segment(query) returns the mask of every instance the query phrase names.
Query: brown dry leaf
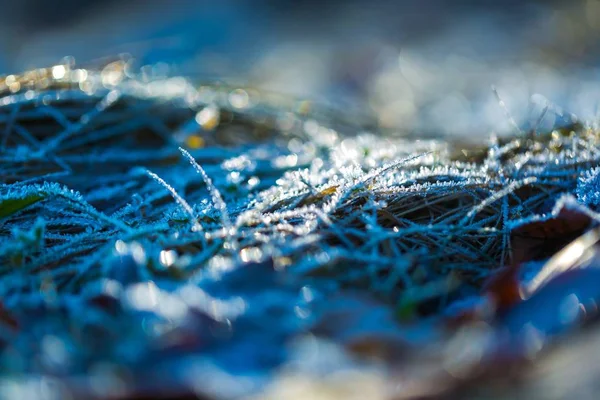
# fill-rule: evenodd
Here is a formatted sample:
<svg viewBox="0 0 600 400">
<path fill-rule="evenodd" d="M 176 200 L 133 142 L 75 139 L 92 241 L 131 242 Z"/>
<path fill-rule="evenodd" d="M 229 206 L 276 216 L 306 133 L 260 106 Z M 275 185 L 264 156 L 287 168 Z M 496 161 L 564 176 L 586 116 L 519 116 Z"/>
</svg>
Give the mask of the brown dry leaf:
<svg viewBox="0 0 600 400">
<path fill-rule="evenodd" d="M 521 301 L 520 286 L 518 276 L 520 265 L 505 267 L 499 270 L 493 275 L 488 280 L 484 285 L 483 290 L 485 294 L 491 298 L 497 310 L 503 310 L 508 308 Z"/>
<path fill-rule="evenodd" d="M 562 208 L 556 216 L 551 218 L 525 224 L 514 229 L 511 233 L 511 252 L 512 254 L 511 265 L 518 265 L 524 262 L 548 258 L 578 237 L 590 226 L 591 218 L 582 212 L 577 210 Z"/>
<path fill-rule="evenodd" d="M 581 236 L 590 225 L 592 220 L 589 216 L 582 212 L 564 207 L 556 216 L 522 225 L 512 230 L 511 235 L 511 264 L 497 271 L 484 286 L 484 293 L 490 296 L 499 310 L 506 310 L 523 299 L 523 292 L 519 280 L 519 274 L 522 264 L 529 261 L 547 259 L 556 254 L 574 240 Z"/>
</svg>

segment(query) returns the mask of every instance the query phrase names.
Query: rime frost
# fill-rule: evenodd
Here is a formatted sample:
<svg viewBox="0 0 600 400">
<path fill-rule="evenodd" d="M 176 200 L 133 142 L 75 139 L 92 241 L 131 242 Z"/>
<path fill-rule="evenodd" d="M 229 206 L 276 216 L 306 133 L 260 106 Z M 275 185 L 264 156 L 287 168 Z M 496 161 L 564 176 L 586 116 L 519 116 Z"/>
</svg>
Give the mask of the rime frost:
<svg viewBox="0 0 600 400">
<path fill-rule="evenodd" d="M 0 79 L 0 143 L 0 262 L 2 303 L 18 317 L 50 305 L 53 311 L 46 316 L 73 351 L 72 361 L 56 370 L 82 371 L 97 360 L 95 335 L 84 335 L 76 342 L 70 330 L 93 326 L 108 334 L 101 356 L 129 365 L 142 364 L 148 348 L 159 348 L 184 335 L 192 323 L 211 349 L 231 337 L 231 346 L 257 346 L 255 339 L 265 340 L 264 351 L 312 327 L 317 310 L 327 305 L 328 295 L 347 288 L 373 293 L 391 305 L 416 304 L 449 295 L 459 281 L 474 288 L 495 269 L 507 263 L 510 231 L 524 222 L 546 219 L 560 206 L 578 207 L 597 221 L 595 211 L 600 204 L 599 134 L 578 126 L 574 135 L 538 133 L 534 141 L 524 136 L 505 141 L 493 140 L 489 147 L 388 137 L 360 130 L 361 121 L 332 114 L 294 113 L 295 108 L 267 98 L 242 109 L 231 106 L 230 95 L 236 88 L 221 86 L 197 88 L 182 78 L 155 78 L 133 74 L 114 77 L 121 70 L 86 71 L 84 85 L 81 71 L 65 66 L 65 76 L 41 88 L 39 80 L 22 77 L 21 91 L 14 93 Z M 45 332 L 33 330 L 27 340 L 34 354 Z M 213 361 L 231 368 L 227 356 L 216 351 Z M 33 358 L 24 358 L 23 371 L 38 371 Z M 210 121 L 198 119 L 199 112 L 220 113 Z M 6 371 L 16 367 L 4 357 L 0 363 Z M 206 89 L 214 93 L 205 101 Z M 283 119 L 289 129 L 280 130 Z"/>
<path fill-rule="evenodd" d="M 584 204 L 596 207 L 600 205 L 600 168 L 597 167 L 584 172 L 578 180 L 576 192 L 578 200 Z"/>
</svg>

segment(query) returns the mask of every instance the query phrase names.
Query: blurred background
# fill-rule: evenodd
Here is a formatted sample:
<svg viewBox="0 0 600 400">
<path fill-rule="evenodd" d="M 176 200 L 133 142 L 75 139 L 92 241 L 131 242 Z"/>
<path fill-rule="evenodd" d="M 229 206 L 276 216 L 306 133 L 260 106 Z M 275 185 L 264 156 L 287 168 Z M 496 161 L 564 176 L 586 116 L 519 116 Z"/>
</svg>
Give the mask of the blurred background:
<svg viewBox="0 0 600 400">
<path fill-rule="evenodd" d="M 513 0 L 420 0 L 327 1 L 259 0 L 250 1 L 134 0 L 64 0 L 55 2 L 42 0 L 1 1 L 0 28 L 0 73 L 14 73 L 29 68 L 56 64 L 64 56 L 74 56 L 79 63 L 123 53 L 132 53 L 142 64 L 162 62 L 169 64 L 170 73 L 186 75 L 199 80 L 223 79 L 279 92 L 329 101 L 348 110 L 359 109 L 373 113 L 383 128 L 400 134 L 486 136 L 492 131 L 502 134 L 513 130 L 491 89 L 493 84 L 520 126 L 524 129 L 535 123 L 546 104 L 551 106 L 541 125 L 546 129 L 564 121 L 562 109 L 575 113 L 582 119 L 596 118 L 600 96 L 598 60 L 600 55 L 600 0 L 535 1 Z"/>
</svg>

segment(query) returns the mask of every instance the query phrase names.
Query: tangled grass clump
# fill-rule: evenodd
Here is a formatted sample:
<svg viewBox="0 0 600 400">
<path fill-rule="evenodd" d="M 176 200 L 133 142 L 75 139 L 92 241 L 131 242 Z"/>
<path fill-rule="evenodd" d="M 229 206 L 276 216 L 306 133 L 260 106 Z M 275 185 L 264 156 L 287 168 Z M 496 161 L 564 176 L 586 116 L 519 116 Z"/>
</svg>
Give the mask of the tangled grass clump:
<svg viewBox="0 0 600 400">
<path fill-rule="evenodd" d="M 149 374 L 148 368 L 167 368 L 185 349 L 231 373 L 252 375 L 285 362 L 284 343 L 316 327 L 331 297 L 342 292 L 366 292 L 389 306 L 401 320 L 439 314 L 450 301 L 478 292 L 482 283 L 493 271 L 512 262 L 512 227 L 553 214 L 555 200 L 565 194 L 575 194 L 592 209 L 598 204 L 595 193 L 600 137 L 592 128 L 577 124 L 551 133 L 492 140 L 490 146 L 414 140 L 368 132 L 359 118 L 342 118 L 332 111 L 248 89 L 215 84 L 197 87 L 182 77 L 156 77 L 133 72 L 126 59 L 95 70 L 62 65 L 0 79 L 0 265 L 4 352 L 21 358 L 0 357 L 3 370 L 12 373 L 66 375 L 83 373 L 99 363 L 110 362 Z M 228 353 L 236 353 L 245 361 L 234 361 Z M 180 381 L 175 370 L 167 380 Z"/>
</svg>

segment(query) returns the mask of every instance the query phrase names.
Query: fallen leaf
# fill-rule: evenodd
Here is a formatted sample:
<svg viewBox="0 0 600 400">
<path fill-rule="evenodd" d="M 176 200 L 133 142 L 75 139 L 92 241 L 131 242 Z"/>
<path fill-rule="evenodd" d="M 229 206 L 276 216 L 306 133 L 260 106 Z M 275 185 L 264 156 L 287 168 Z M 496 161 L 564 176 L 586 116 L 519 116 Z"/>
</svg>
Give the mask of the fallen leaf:
<svg viewBox="0 0 600 400">
<path fill-rule="evenodd" d="M 7 198 L 0 201 L 0 218 L 5 218 L 17 212 L 26 208 L 31 205 L 40 201 L 45 197 L 35 194 L 34 194 L 21 198 L 14 198 L 16 199 Z"/>
<path fill-rule="evenodd" d="M 583 234 L 586 229 L 590 226 L 591 218 L 587 215 L 580 211 L 563 207 L 556 216 L 524 224 L 515 228 L 511 232 L 511 250 L 512 256 L 511 261 L 512 265 L 517 265 L 528 261 L 548 258 L 565 246 L 570 242 Z"/>
</svg>

